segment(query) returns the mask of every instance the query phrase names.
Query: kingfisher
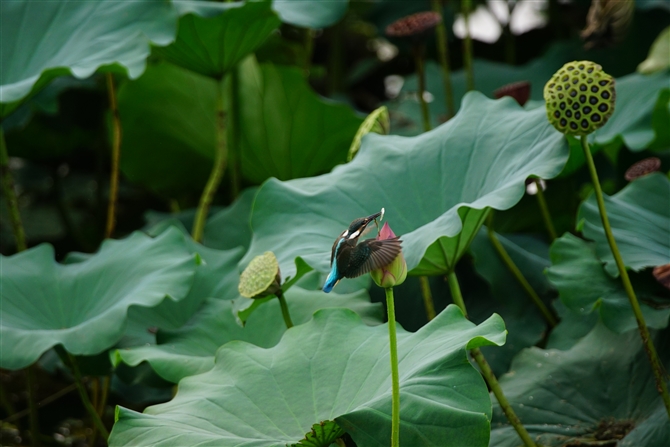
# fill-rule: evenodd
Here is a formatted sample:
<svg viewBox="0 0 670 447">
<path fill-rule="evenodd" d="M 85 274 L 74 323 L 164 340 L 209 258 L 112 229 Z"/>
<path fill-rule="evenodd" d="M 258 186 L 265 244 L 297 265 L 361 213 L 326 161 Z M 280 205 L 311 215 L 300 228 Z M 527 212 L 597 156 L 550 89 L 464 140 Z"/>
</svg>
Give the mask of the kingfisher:
<svg viewBox="0 0 670 447">
<path fill-rule="evenodd" d="M 359 239 L 369 230 L 368 225 L 373 222 L 377 223 L 377 218 L 383 218 L 384 208 L 380 212 L 361 218 L 355 219 L 350 225 L 334 242 L 331 254 L 331 270 L 322 290 L 328 294 L 342 278 L 355 278 L 376 269 L 381 268 L 393 262 L 401 251 L 401 242 L 398 237 L 384 240 L 369 239 L 358 243 Z"/>
</svg>

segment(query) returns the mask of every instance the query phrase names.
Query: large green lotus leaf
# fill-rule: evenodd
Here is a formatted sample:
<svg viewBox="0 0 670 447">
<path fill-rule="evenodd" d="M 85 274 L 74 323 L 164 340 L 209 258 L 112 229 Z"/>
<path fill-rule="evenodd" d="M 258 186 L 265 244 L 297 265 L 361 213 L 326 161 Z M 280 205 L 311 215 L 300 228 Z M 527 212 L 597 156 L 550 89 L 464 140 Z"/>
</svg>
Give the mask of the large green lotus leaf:
<svg viewBox="0 0 670 447">
<path fill-rule="evenodd" d="M 113 354 L 113 361 L 117 364 L 121 361 L 135 367 L 144 361 L 149 362 L 154 370 L 163 378 L 176 383 L 183 378 L 210 370 L 214 364 L 214 357 L 219 347 L 232 340 L 242 340 L 264 348 L 276 346 L 286 329 L 277 298 L 272 300 L 262 306 L 249 317 L 244 327 L 237 323 L 231 302 L 218 299 L 209 299 L 187 325 L 175 331 L 159 331 L 157 335 L 158 346 L 141 346 L 130 349 L 120 349 Z M 315 311 L 330 307 L 339 307 L 351 309 L 358 313 L 367 324 L 380 324 L 383 319 L 382 305 L 370 303 L 368 294 L 363 290 L 347 295 L 336 294 L 325 298 L 322 291 L 309 291 L 294 286 L 285 294 L 293 324 L 302 324 L 309 321 Z"/>
<path fill-rule="evenodd" d="M 194 282 L 188 294 L 184 299 L 177 301 L 166 299 L 158 306 L 151 308 L 131 308 L 130 315 L 133 319 L 144 322 L 146 327 L 155 326 L 162 329 L 176 329 L 184 325 L 199 308 L 207 298 L 217 298 L 223 300 L 231 300 L 239 297 L 237 290 L 239 279 L 237 264 L 246 250 L 241 247 L 229 250 L 216 250 L 199 244 L 186 235 L 187 246 L 190 252 L 198 255 L 202 263 L 196 271 Z"/>
<path fill-rule="evenodd" d="M 253 57 L 242 63 L 239 70 L 239 103 L 241 166 L 244 177 L 258 184 L 270 177 L 285 180 L 328 172 L 333 166 L 346 161 L 349 146 L 363 119 L 348 106 L 323 99 L 314 93 L 306 80 L 302 71 L 294 67 L 282 67 L 269 64 L 258 65 Z"/>
<path fill-rule="evenodd" d="M 18 369 L 31 364 L 44 352 L 55 345 L 63 345 L 66 350 L 76 355 L 90 355 L 97 354 L 112 346 L 123 336 L 129 306 L 154 307 L 167 297 L 177 302 L 186 296 L 192 284 L 197 264 L 187 249 L 183 235 L 178 230 L 171 230 L 154 239 L 138 232 L 121 241 L 109 240 L 104 242 L 99 252 L 85 261 L 64 265 L 55 262 L 53 247 L 44 244 L 10 257 L 1 257 L 2 303 L 0 310 L 0 348 L 2 352 L 0 364 L 3 368 Z"/>
<path fill-rule="evenodd" d="M 547 269 L 547 276 L 559 291 L 559 297 L 566 307 L 582 315 L 595 311 L 599 312 L 602 321 L 610 330 L 621 333 L 637 328 L 637 324 L 627 296 L 620 279 L 611 277 L 604 269 L 601 260 L 597 257 L 592 244 L 567 233 L 552 244 L 551 251 L 552 266 Z M 644 303 L 653 301 L 653 297 L 645 294 L 643 290 L 637 290 L 638 299 L 642 301 L 641 306 L 647 325 L 653 328 L 663 328 L 667 326 L 670 308 L 665 306 L 657 309 Z"/>
<path fill-rule="evenodd" d="M 352 162 L 335 168 L 331 173 L 317 177 L 283 182 L 271 179 L 264 183 L 257 194 L 251 219 L 253 235 L 251 246 L 241 265 L 247 265 L 253 257 L 270 249 L 278 256 L 283 275 L 295 275 L 294 259 L 300 257 L 318 271 L 328 271 L 332 242 L 355 218 L 369 215 L 385 206 L 387 219 L 396 234 L 402 236 L 404 255 L 410 270 L 418 265 L 427 249 L 441 236 L 468 241 L 478 229 L 468 225 L 468 233 L 463 232 L 459 209 L 473 208 L 476 214 L 487 207 L 506 209 L 517 203 L 525 193 L 525 179 L 532 174 L 549 179 L 559 173 L 567 159 L 568 149 L 564 138 L 548 124 L 545 110 L 524 111 L 510 97 L 496 102 L 489 100 L 479 93 L 474 92 L 466 96 L 462 110 L 449 122 L 423 135 L 410 138 L 369 134 L 364 137 L 361 149 Z M 443 268 L 435 268 L 436 273 L 443 273 Z"/>
<path fill-rule="evenodd" d="M 670 438 L 670 423 L 655 385 L 653 376 L 637 330 L 618 335 L 599 325 L 568 351 L 532 348 L 523 351 L 513 362 L 510 373 L 500 378 L 500 383 L 514 410 L 538 445 L 553 447 L 573 445 L 664 446 Z M 507 422 L 498 404 L 494 402 L 494 416 L 490 447 L 516 447 L 520 445 L 518 436 Z M 657 346 L 667 365 L 668 343 L 670 339 L 666 331 L 657 338 Z M 626 433 L 625 427 L 632 430 L 619 443 L 611 434 Z"/>
<path fill-rule="evenodd" d="M 456 264 L 461 257 L 468 249 L 472 241 L 488 215 L 488 209 L 461 208 L 457 211 L 462 224 L 462 229 L 458 237 L 441 237 L 428 247 L 424 255 L 419 264 L 410 273 L 417 276 L 445 275 L 454 270 Z"/>
<path fill-rule="evenodd" d="M 636 270 L 670 263 L 670 190 L 670 179 L 659 172 L 635 180 L 613 196 L 605 196 L 605 205 L 614 237 L 626 267 Z M 605 268 L 610 275 L 617 276 L 618 271 L 603 229 L 595 197 L 592 193 L 580 206 L 577 218 L 578 226 L 586 238 L 595 241 L 596 255 L 607 264 Z"/>
<path fill-rule="evenodd" d="M 571 348 L 580 340 L 584 337 L 595 327 L 599 320 L 599 314 L 595 312 L 586 313 L 572 310 L 567 308 L 559 299 L 554 300 L 553 306 L 558 314 L 560 321 L 558 325 L 552 329 L 547 339 L 546 348 L 551 349 L 567 350 Z"/>
<path fill-rule="evenodd" d="M 203 75 L 219 79 L 244 58 L 255 51 L 279 24 L 280 20 L 271 8 L 271 1 L 249 1 L 245 3 L 238 2 L 233 3 L 189 2 L 175 4 L 185 15 L 180 18 L 176 40 L 170 46 L 155 48 L 155 52 L 173 63 Z"/>
<path fill-rule="evenodd" d="M 219 249 L 226 250 L 242 246 L 245 250 L 248 249 L 251 239 L 250 217 L 253 201 L 257 191 L 257 187 L 245 189 L 236 200 L 228 207 L 216 213 L 212 212 L 205 225 L 203 240 L 203 244 L 210 247 Z"/>
<path fill-rule="evenodd" d="M 132 182 L 148 186 L 153 190 L 171 197 L 179 198 L 185 194 L 201 192 L 208 178 L 214 158 L 216 136 L 215 131 L 216 89 L 215 81 L 167 63 L 149 67 L 141 78 L 124 84 L 118 91 L 118 104 L 123 130 L 123 155 L 120 162 L 121 171 Z"/>
<path fill-rule="evenodd" d="M 203 245 L 220 250 L 229 250 L 242 247 L 246 250 L 251 242 L 251 230 L 249 222 L 253 200 L 258 188 L 252 187 L 244 190 L 234 202 L 227 207 L 211 207 L 210 216 L 206 221 L 203 237 Z M 169 213 L 153 211 L 146 212 L 144 216 L 146 223 L 144 231 L 151 235 L 161 234 L 168 226 L 176 226 L 184 229 L 187 234 L 187 229 L 192 228 L 194 220 L 196 209 L 189 209 L 176 213 Z"/>
<path fill-rule="evenodd" d="M 274 10 L 279 14 L 282 22 L 301 27 L 316 29 L 317 28 L 324 28 L 334 24 L 342 18 L 346 12 L 348 5 L 348 0 L 311 1 L 299 0 L 274 0 L 272 5 Z"/>
<path fill-rule="evenodd" d="M 170 227 L 175 227 L 181 230 L 185 234 L 189 234 L 189 228 L 192 228 L 197 209 L 190 208 L 185 210 L 174 213 L 149 210 L 144 213 L 143 218 L 145 225 L 141 230 L 151 236 L 155 236 L 160 234 Z M 211 207 L 209 212 L 216 212 L 220 210 L 220 207 Z"/>
<path fill-rule="evenodd" d="M 45 2 L 19 1 L 1 2 L 0 11 L 2 34 L 0 49 L 1 58 L 0 87 L 1 117 L 6 116 L 19 105 L 21 99 L 39 90 L 55 77 L 70 74 L 78 78 L 87 78 L 99 68 L 121 70 L 131 78 L 136 78 L 144 71 L 146 59 L 150 52 L 149 44 L 166 45 L 174 39 L 177 17 L 177 13 L 169 2 L 121 2 L 110 0 L 102 0 L 94 2 Z"/>
<path fill-rule="evenodd" d="M 468 316 L 476 322 L 482 320 L 494 312 L 502 316 L 505 321 L 508 334 L 505 345 L 501 348 L 482 348 L 487 359 L 497 376 L 507 371 L 514 355 L 524 348 L 532 346 L 539 342 L 547 329 L 547 323 L 540 312 L 500 258 L 490 241 L 486 229 L 482 227 L 473 240 L 470 250 L 474 258 L 474 266 L 478 274 L 489 284 L 490 298 L 481 295 L 468 301 Z M 549 265 L 549 248 L 545 243 L 525 235 L 512 235 L 508 237 L 497 235 L 500 242 L 538 295 L 545 298 L 553 292 L 552 287 L 543 272 Z M 464 299 L 469 298 L 464 291 Z"/>
<path fill-rule="evenodd" d="M 391 391 L 387 325 L 367 327 L 353 311 L 342 309 L 319 310 L 310 322 L 287 331 L 277 346 L 265 350 L 244 342 L 230 342 L 218 350 L 213 370 L 182 380 L 176 397 L 169 403 L 148 408 L 143 415 L 120 407 L 110 441 L 110 446 L 149 445 L 181 445 L 274 446 L 295 443 L 302 439 L 315 422 L 334 420 L 349 433 L 359 447 L 388 445 L 391 431 Z M 502 319 L 496 314 L 477 327 L 465 319 L 457 306 L 450 306 L 415 334 L 398 330 L 401 413 L 400 439 L 404 446 L 486 446 L 488 441 L 491 402 L 482 378 L 467 361 L 466 348 L 503 343 L 505 334 Z"/>
<path fill-rule="evenodd" d="M 247 179 L 259 183 L 269 177 L 284 179 L 320 174 L 345 161 L 349 144 L 362 120 L 350 107 L 321 99 L 311 89 L 299 70 L 288 67 L 278 67 L 268 64 L 258 65 L 253 57 L 246 59 L 239 68 L 240 113 L 237 118 L 240 130 L 239 143 L 242 154 L 242 172 Z M 216 86 L 213 80 L 169 64 L 165 63 L 150 68 L 139 80 L 127 84 L 119 90 L 119 109 L 124 130 L 124 155 L 121 161 L 122 171 L 134 182 L 146 184 L 156 191 L 172 197 L 201 192 L 208 177 L 214 157 L 216 136 L 215 132 Z"/>
</svg>

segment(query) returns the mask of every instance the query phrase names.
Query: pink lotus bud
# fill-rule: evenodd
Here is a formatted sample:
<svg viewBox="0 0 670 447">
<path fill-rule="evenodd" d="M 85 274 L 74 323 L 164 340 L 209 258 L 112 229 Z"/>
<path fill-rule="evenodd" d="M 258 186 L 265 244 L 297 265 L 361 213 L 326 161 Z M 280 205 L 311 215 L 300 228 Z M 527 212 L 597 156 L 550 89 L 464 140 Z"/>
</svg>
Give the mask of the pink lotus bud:
<svg viewBox="0 0 670 447">
<path fill-rule="evenodd" d="M 379 287 L 388 288 L 401 284 L 405 281 L 407 274 L 407 266 L 403 255 L 401 251 L 395 259 L 388 265 L 379 269 L 374 270 L 370 272 L 372 278 Z M 386 221 L 376 237 L 377 240 L 384 240 L 394 238 L 396 237 Z"/>
</svg>

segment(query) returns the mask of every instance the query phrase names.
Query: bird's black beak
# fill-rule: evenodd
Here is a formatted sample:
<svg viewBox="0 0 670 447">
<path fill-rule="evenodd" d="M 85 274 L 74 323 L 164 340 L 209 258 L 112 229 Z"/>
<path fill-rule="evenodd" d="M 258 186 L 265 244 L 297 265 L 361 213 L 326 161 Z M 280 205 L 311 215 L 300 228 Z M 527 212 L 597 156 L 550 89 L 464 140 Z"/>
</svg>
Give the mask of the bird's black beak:
<svg viewBox="0 0 670 447">
<path fill-rule="evenodd" d="M 376 225 L 377 223 L 376 219 L 383 215 L 383 213 L 382 212 L 378 212 L 374 214 L 366 217 L 361 227 L 361 234 L 365 233 L 369 233 L 368 232 L 367 228 L 370 223 L 374 221 Z M 378 224 L 377 227 L 378 229 Z"/>
<path fill-rule="evenodd" d="M 382 213 L 380 212 L 378 212 L 365 218 L 366 224 L 366 225 L 380 217 Z"/>
</svg>

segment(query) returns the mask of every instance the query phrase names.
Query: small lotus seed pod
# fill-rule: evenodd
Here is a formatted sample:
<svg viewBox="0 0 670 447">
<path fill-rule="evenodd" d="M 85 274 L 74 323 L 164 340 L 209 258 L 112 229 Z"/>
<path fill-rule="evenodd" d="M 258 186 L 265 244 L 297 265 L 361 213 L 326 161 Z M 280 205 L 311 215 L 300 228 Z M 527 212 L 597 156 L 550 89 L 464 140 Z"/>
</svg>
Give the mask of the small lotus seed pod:
<svg viewBox="0 0 670 447">
<path fill-rule="evenodd" d="M 388 37 L 404 37 L 419 36 L 432 29 L 442 21 L 442 18 L 440 14 L 432 11 L 424 11 L 401 18 L 387 26 L 385 32 Z"/>
<path fill-rule="evenodd" d="M 528 100 L 530 98 L 531 86 L 530 82 L 526 81 L 521 81 L 502 86 L 493 93 L 496 99 L 501 98 L 505 96 L 509 96 L 515 99 L 519 105 L 523 106 Z"/>
<path fill-rule="evenodd" d="M 261 255 L 255 257 L 241 274 L 238 288 L 240 295 L 249 298 L 255 299 L 264 297 L 275 294 L 281 290 L 281 276 L 278 262 L 274 254 L 268 251 Z"/>
<path fill-rule="evenodd" d="M 586 135 L 603 126 L 612 114 L 615 106 L 615 79 L 603 71 L 601 65 L 588 61 L 575 61 L 566 64 L 546 83 L 544 90 L 544 98 L 546 103 L 547 115 L 551 124 L 562 133 L 572 135 Z"/>
<path fill-rule="evenodd" d="M 625 173 L 625 179 L 630 182 L 638 178 L 642 177 L 651 173 L 659 171 L 661 166 L 661 160 L 656 157 L 650 157 L 639 161 L 629 167 Z"/>
</svg>

